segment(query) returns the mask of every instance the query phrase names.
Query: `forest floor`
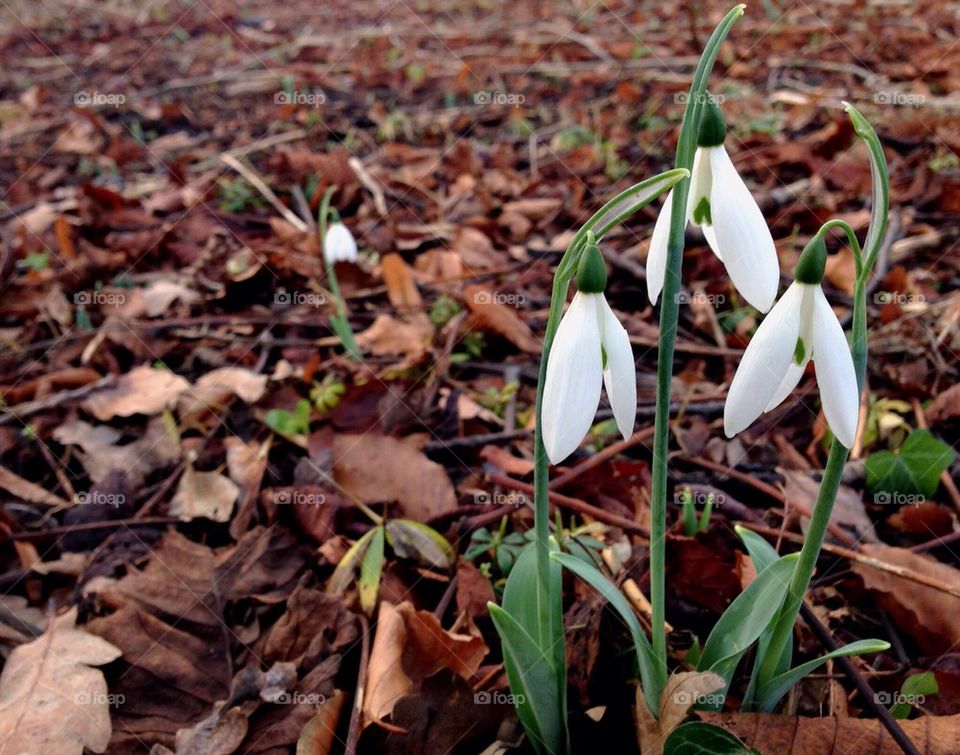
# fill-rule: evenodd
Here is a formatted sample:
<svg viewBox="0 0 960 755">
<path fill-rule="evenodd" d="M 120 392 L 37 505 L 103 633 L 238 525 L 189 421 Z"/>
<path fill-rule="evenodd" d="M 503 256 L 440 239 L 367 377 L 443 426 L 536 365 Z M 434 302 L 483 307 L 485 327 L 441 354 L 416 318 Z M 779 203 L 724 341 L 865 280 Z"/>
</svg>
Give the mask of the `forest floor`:
<svg viewBox="0 0 960 755">
<path fill-rule="evenodd" d="M 107 751 L 449 753 L 496 752 L 521 739 L 486 601 L 496 599 L 531 526 L 532 408 L 554 266 L 578 227 L 619 190 L 671 167 L 685 95 L 703 43 L 729 5 L 718 2 L 343 2 L 1 2 L 0 22 L 0 649 L 8 662 L 0 681 L 0 728 L 43 737 L 48 752 Z M 872 636 L 890 641 L 891 651 L 821 668 L 796 688 L 777 715 L 737 714 L 738 676 L 723 714 L 704 714 L 763 752 L 900 752 L 876 714 L 899 699 L 898 722 L 923 752 L 960 752 L 960 494 L 954 481 L 960 426 L 960 16 L 949 2 L 753 2 L 721 51 L 711 84 L 730 125 L 727 148 L 765 213 L 788 282 L 799 251 L 824 220 L 843 217 L 862 235 L 869 220 L 871 167 L 840 102 L 852 101 L 877 128 L 891 169 L 891 226 L 869 298 L 870 355 L 862 423 L 808 602 L 813 618 L 797 627 L 797 658 L 823 654 L 818 625 L 839 643 Z M 826 458 L 825 429 L 812 371 L 788 401 L 731 441 L 722 432 L 725 392 L 760 316 L 740 299 L 698 232 L 688 232 L 671 422 L 667 613 L 672 669 L 684 670 L 686 654 L 756 574 L 733 526 L 753 527 L 783 553 L 798 549 Z M 644 263 L 658 202 L 606 235 L 610 302 L 629 332 L 637 360 L 640 399 L 636 434 L 621 442 L 605 404 L 584 447 L 551 473 L 562 537 L 599 548 L 644 622 L 658 310 L 646 298 Z M 629 634 L 590 589 L 564 582 L 574 750 L 637 751 Z M 315 219 L 328 187 L 335 207 L 360 244 L 360 261 L 336 268 L 363 360 L 349 360 L 329 326 L 332 308 Z M 824 288 L 842 321 L 850 321 L 854 257 L 833 239 Z M 358 585 L 354 544 L 384 519 L 389 537 L 378 583 Z M 15 660 L 37 669 L 40 687 L 66 689 L 49 708 L 27 705 Z M 695 502 L 714 502 L 708 527 L 685 534 L 676 504 L 688 488 Z M 916 676 L 935 680 L 936 694 L 907 694 Z M 856 690 L 854 676 L 871 684 L 873 700 Z"/>
</svg>

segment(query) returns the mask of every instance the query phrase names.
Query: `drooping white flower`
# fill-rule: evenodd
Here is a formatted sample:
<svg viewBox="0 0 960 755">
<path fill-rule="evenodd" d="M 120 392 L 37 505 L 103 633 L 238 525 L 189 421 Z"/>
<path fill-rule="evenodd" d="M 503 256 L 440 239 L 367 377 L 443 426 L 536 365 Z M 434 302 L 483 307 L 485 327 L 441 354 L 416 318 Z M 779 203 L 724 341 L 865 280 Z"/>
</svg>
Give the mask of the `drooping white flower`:
<svg viewBox="0 0 960 755">
<path fill-rule="evenodd" d="M 775 299 L 779 282 L 779 265 L 774 242 L 758 206 L 733 165 L 723 145 L 726 129 L 722 115 L 714 101 L 710 100 L 705 109 L 691 175 L 686 212 L 687 222 L 701 228 L 711 249 L 724 264 L 735 287 L 751 305 L 763 312 L 769 310 Z M 656 303 L 663 286 L 666 267 L 670 218 L 673 194 L 671 189 L 659 214 L 650 243 L 647 262 L 647 288 L 651 302 Z"/>
<path fill-rule="evenodd" d="M 839 442 L 849 449 L 854 444 L 859 416 L 859 391 L 852 357 L 842 326 L 829 304 L 820 286 L 826 254 L 822 239 L 818 236 L 808 246 L 797 265 L 797 277 L 761 324 L 748 345 L 729 390 L 724 412 L 724 430 L 730 438 L 747 427 L 762 414 L 777 407 L 797 386 L 809 361 L 813 360 L 823 411 L 828 425 Z"/>
<path fill-rule="evenodd" d="M 330 224 L 325 237 L 323 247 L 324 257 L 327 264 L 333 264 L 337 262 L 356 262 L 358 250 L 356 241 L 350 230 L 340 221 Z"/>
<path fill-rule="evenodd" d="M 601 385 L 605 386 L 618 429 L 625 439 L 632 434 L 637 411 L 636 369 L 632 348 L 626 331 L 611 309 L 604 296 L 606 275 L 599 249 L 589 241 L 578 268 L 577 291 L 558 328 L 548 358 L 541 413 L 543 443 L 551 463 L 558 464 L 577 448 L 592 425 L 600 401 Z"/>
</svg>

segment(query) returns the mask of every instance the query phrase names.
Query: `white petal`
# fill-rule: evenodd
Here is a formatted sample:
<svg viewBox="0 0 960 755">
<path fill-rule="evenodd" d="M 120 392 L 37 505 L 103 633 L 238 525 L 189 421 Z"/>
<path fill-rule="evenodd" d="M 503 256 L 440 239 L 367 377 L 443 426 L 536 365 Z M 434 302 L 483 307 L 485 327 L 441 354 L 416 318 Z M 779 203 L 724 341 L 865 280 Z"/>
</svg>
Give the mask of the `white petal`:
<svg viewBox="0 0 960 755">
<path fill-rule="evenodd" d="M 732 437 L 750 425 L 765 409 L 786 375 L 792 360 L 800 327 L 800 315 L 803 292 L 800 284 L 794 283 L 788 289 L 759 327 L 748 345 L 730 387 L 724 410 L 724 428 L 727 436 Z"/>
<path fill-rule="evenodd" d="M 859 396 L 852 356 L 842 326 L 818 285 L 815 293 L 812 329 L 814 363 L 824 414 L 828 424 L 839 442 L 848 448 L 852 447 L 856 435 L 859 413 Z"/>
<path fill-rule="evenodd" d="M 812 356 L 812 318 L 815 293 L 820 287 L 804 285 L 800 287 L 802 292 L 802 299 L 800 307 L 800 330 L 797 337 L 803 341 L 804 354 L 800 364 L 795 361 L 795 354 L 784 377 L 764 411 L 768 412 L 777 407 L 795 388 L 799 382 Z"/>
<path fill-rule="evenodd" d="M 673 190 L 671 189 L 668 193 L 665 201 L 657 218 L 650 242 L 646 263 L 646 280 L 648 296 L 652 304 L 656 304 L 663 287 L 667 262 L 670 219 L 672 208 Z"/>
<path fill-rule="evenodd" d="M 593 422 L 600 399 L 602 376 L 602 361 L 597 299 L 603 296 L 599 294 L 583 294 L 578 292 L 574 297 L 558 328 L 548 359 L 542 406 L 542 427 L 543 441 L 548 457 L 553 464 L 558 464 L 577 448 Z"/>
<path fill-rule="evenodd" d="M 734 167 L 724 147 L 709 148 L 713 177 L 711 196 L 711 212 L 718 253 L 721 257 L 736 288 L 751 305 L 763 312 L 767 311 L 775 300 L 779 284 L 779 263 L 773 239 L 758 206 Z"/>
<path fill-rule="evenodd" d="M 723 261 L 722 253 L 720 251 L 715 231 L 712 225 L 701 225 L 701 230 L 710 248 L 719 260 Z"/>
<path fill-rule="evenodd" d="M 694 220 L 694 211 L 703 199 L 711 203 L 711 187 L 713 182 L 712 167 L 709 155 L 709 148 L 697 147 L 691 171 L 691 180 L 687 206 L 687 221 L 694 226 L 700 226 Z"/>
<path fill-rule="evenodd" d="M 325 236 L 323 249 L 325 260 L 329 263 L 344 261 L 353 262 L 357 261 L 357 242 L 349 230 L 343 223 L 337 222 L 330 225 Z"/>
<path fill-rule="evenodd" d="M 606 367 L 603 371 L 603 381 L 618 429 L 625 439 L 631 436 L 634 428 L 637 409 L 636 367 L 634 355 L 627 332 L 609 306 L 605 298 L 601 298 L 599 315 L 601 331 L 601 342 L 606 353 Z"/>
</svg>

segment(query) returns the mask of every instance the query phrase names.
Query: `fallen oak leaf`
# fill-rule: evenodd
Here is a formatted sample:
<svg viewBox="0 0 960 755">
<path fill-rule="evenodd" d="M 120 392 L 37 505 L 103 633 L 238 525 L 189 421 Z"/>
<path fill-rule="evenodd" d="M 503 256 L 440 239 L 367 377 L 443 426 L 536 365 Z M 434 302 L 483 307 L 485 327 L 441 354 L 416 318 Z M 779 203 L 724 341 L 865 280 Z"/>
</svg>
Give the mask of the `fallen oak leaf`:
<svg viewBox="0 0 960 755">
<path fill-rule="evenodd" d="M 759 713 L 720 713 L 698 712 L 699 717 L 703 720 L 721 727 L 741 738 L 754 750 L 765 753 L 820 753 L 827 755 L 871 752 L 877 755 L 900 755 L 903 751 L 877 719 L 830 716 L 818 718 Z M 960 751 L 960 714 L 940 717 L 926 715 L 917 719 L 899 721 L 900 726 L 920 751 L 928 755 L 954 755 Z"/>
<path fill-rule="evenodd" d="M 394 706 L 399 699 L 418 690 L 423 680 L 445 667 L 465 679 L 472 677 L 489 651 L 482 639 L 456 633 L 443 629 L 438 618 L 430 611 L 417 611 L 408 600 L 398 605 L 383 601 L 380 606 L 376 633 L 370 655 L 363 709 L 367 724 L 383 719 L 392 713 Z"/>
<path fill-rule="evenodd" d="M 219 522 L 228 521 L 240 492 L 239 487 L 227 477 L 215 472 L 197 472 L 188 464 L 178 484 L 178 489 L 170 504 L 170 514 L 178 517 L 183 521 L 190 521 L 196 518 L 203 517 Z"/>
<path fill-rule="evenodd" d="M 866 587 L 878 594 L 878 601 L 897 626 L 909 635 L 926 653 L 935 654 L 947 652 L 960 641 L 960 571 L 930 556 L 900 548 L 879 544 L 864 544 L 860 550 L 861 555 L 892 566 L 891 570 L 873 568 L 868 561 L 852 561 L 851 568 L 863 581 Z M 898 568 L 928 576 L 944 586 L 942 590 L 901 577 L 896 574 Z"/>
<path fill-rule="evenodd" d="M 367 503 L 397 500 L 403 516 L 419 521 L 424 521 L 455 509 L 457 504 L 455 490 L 443 466 L 428 459 L 418 446 L 419 440 L 413 436 L 402 439 L 369 433 L 364 435 L 342 434 L 336 436 L 333 443 L 334 479 L 346 491 Z"/>
<path fill-rule="evenodd" d="M 58 617 L 42 636 L 13 650 L 0 677 L 0 731 L 4 731 L 4 742 L 0 751 L 28 755 L 80 755 L 85 747 L 99 754 L 106 750 L 112 731 L 106 680 L 97 666 L 109 663 L 121 656 L 121 651 L 109 642 L 76 626 L 77 608 Z"/>
<path fill-rule="evenodd" d="M 672 674 L 660 694 L 658 717 L 655 717 L 648 707 L 641 687 L 637 687 L 635 707 L 638 741 L 641 752 L 656 755 L 662 753 L 665 741 L 671 732 L 683 723 L 693 706 L 704 701 L 710 696 L 726 687 L 725 680 L 716 673 L 691 671 Z"/>
<path fill-rule="evenodd" d="M 524 352 L 536 354 L 540 353 L 540 343 L 527 325 L 521 319 L 516 309 L 508 306 L 492 291 L 484 286 L 475 285 L 464 288 L 464 299 L 472 315 L 467 324 L 467 328 L 491 330 L 506 338 Z"/>
<path fill-rule="evenodd" d="M 38 503 L 56 507 L 65 507 L 70 506 L 71 502 L 60 498 L 42 487 L 23 478 L 5 467 L 0 466 L 0 488 L 31 503 Z"/>
<path fill-rule="evenodd" d="M 120 377 L 114 387 L 98 391 L 87 398 L 82 404 L 83 408 L 102 421 L 107 421 L 115 417 L 127 417 L 138 414 L 154 415 L 173 407 L 182 394 L 190 388 L 190 383 L 184 378 L 166 369 L 156 369 L 148 365 L 141 365 Z"/>
</svg>

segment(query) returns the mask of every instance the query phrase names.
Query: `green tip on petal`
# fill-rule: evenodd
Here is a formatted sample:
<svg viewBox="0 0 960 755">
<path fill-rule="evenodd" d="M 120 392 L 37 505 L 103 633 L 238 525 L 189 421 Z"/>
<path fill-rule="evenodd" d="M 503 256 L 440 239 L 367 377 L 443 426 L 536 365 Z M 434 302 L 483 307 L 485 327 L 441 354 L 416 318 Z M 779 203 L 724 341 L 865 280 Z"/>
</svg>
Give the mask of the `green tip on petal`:
<svg viewBox="0 0 960 755">
<path fill-rule="evenodd" d="M 605 289 L 607 281 L 607 273 L 603 258 L 592 232 L 588 232 L 586 243 L 579 262 L 576 279 L 577 290 L 586 294 L 595 294 L 602 293 Z"/>
<path fill-rule="evenodd" d="M 698 138 L 698 147 L 714 147 L 722 145 L 725 139 L 727 129 L 723 115 L 715 99 L 707 93 Z"/>
<path fill-rule="evenodd" d="M 795 269 L 795 278 L 797 282 L 810 285 L 820 285 L 824 274 L 827 252 L 825 243 L 822 235 L 819 231 L 810 241 L 801 254 Z"/>
</svg>

